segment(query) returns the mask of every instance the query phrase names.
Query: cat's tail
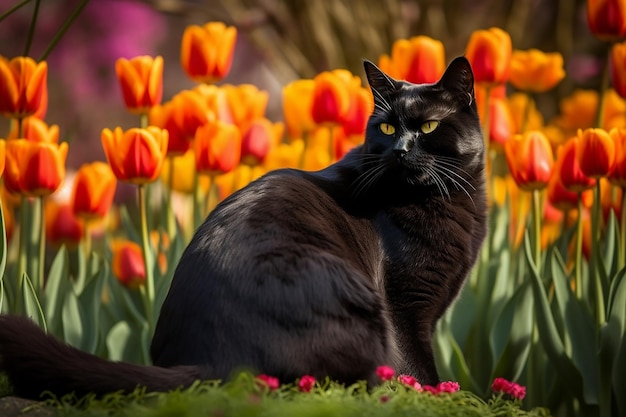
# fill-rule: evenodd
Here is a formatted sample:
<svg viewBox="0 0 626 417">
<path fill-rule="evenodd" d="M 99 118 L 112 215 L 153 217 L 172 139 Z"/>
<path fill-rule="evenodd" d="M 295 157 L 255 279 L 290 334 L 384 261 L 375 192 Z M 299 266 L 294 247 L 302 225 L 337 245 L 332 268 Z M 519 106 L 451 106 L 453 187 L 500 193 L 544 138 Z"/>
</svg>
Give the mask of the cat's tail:
<svg viewBox="0 0 626 417">
<path fill-rule="evenodd" d="M 203 367 L 183 366 L 168 368 L 138 365 L 129 363 L 108 361 L 65 344 L 48 335 L 28 318 L 3 314 L 0 318 L 0 371 L 5 372 L 17 396 L 33 399 L 40 399 L 43 392 L 47 391 L 59 397 L 74 392 L 79 398 L 89 393 L 94 393 L 98 396 L 116 391 L 131 392 L 138 387 L 144 387 L 149 391 L 167 391 L 191 385 L 195 381 L 203 378 Z"/>
</svg>

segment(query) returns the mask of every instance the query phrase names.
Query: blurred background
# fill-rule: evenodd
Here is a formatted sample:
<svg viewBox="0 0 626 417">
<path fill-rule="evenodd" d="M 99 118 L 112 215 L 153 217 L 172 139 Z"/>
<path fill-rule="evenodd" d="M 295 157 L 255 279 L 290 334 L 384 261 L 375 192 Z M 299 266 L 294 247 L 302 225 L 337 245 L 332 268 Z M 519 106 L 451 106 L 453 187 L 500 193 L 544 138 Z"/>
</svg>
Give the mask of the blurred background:
<svg viewBox="0 0 626 417">
<path fill-rule="evenodd" d="M 139 55 L 162 55 L 165 61 L 164 78 L 164 102 L 180 90 L 194 86 L 180 67 L 180 43 L 185 26 L 218 20 L 237 27 L 238 38 L 232 70 L 222 83 L 251 83 L 271 93 L 266 116 L 272 120 L 282 119 L 281 86 L 300 78 L 311 78 L 323 70 L 345 68 L 362 76 L 362 59 L 378 62 L 379 55 L 390 52 L 393 40 L 426 34 L 444 42 L 448 61 L 463 53 L 470 34 L 475 30 L 496 26 L 510 33 L 515 49 L 537 48 L 547 52 L 560 51 L 564 57 L 568 76 L 550 94 L 542 94 L 538 106 L 548 120 L 558 112 L 559 99 L 571 93 L 576 88 L 597 88 L 606 46 L 591 35 L 587 27 L 585 0 L 224 0 L 90 0 L 48 58 L 49 107 L 46 122 L 61 126 L 61 139 L 71 142 L 67 168 L 77 168 L 81 163 L 105 158 L 99 141 L 102 128 L 135 126 L 138 120 L 126 111 L 114 70 L 115 60 L 120 57 L 130 58 Z M 36 29 L 29 55 L 38 59 L 58 30 L 84 0 L 46 0 L 41 2 Z M 0 54 L 8 58 L 23 55 L 35 1 L 31 2 L 0 22 Z M 19 0 L 0 0 L 0 15 L 23 1 Z M 0 126 L 0 137 L 9 129 L 3 117 Z"/>
</svg>

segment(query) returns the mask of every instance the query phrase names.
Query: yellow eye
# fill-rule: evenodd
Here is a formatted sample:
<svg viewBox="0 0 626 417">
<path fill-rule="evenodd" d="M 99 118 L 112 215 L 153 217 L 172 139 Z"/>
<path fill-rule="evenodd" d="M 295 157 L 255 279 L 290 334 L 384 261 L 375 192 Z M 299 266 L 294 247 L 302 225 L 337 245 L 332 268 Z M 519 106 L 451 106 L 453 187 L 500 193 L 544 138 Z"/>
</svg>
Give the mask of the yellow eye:
<svg viewBox="0 0 626 417">
<path fill-rule="evenodd" d="M 395 132 L 395 128 L 393 125 L 385 123 L 381 123 L 379 126 L 380 131 L 384 134 L 387 135 L 393 135 Z"/>
<path fill-rule="evenodd" d="M 439 123 L 438 121 L 428 121 L 424 123 L 423 123 L 421 127 L 421 131 L 426 134 L 430 133 L 436 129 L 438 127 Z"/>
</svg>

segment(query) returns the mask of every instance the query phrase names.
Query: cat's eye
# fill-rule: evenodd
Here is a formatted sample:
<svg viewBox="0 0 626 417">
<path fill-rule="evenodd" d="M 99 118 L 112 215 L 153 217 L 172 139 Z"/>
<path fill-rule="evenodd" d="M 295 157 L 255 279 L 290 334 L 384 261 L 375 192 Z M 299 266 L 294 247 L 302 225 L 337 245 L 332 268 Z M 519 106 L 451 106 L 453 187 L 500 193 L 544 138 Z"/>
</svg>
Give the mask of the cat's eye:
<svg viewBox="0 0 626 417">
<path fill-rule="evenodd" d="M 439 123 L 438 121 L 428 121 L 424 123 L 423 123 L 420 129 L 423 133 L 427 134 L 432 132 L 433 131 L 438 127 Z"/>
<path fill-rule="evenodd" d="M 395 132 L 395 128 L 393 125 L 386 123 L 381 123 L 379 126 L 380 131 L 384 134 L 387 135 L 393 135 Z"/>
</svg>

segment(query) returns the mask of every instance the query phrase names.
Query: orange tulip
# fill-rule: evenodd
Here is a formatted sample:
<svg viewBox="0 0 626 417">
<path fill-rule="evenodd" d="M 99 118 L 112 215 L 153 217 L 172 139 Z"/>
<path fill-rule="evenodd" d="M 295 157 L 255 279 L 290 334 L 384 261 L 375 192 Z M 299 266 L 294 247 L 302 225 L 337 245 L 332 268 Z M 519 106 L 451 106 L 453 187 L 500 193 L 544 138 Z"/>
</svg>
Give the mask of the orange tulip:
<svg viewBox="0 0 626 417">
<path fill-rule="evenodd" d="M 546 187 L 550 178 L 554 163 L 554 159 L 550 143 L 543 133 L 539 131 L 528 131 L 527 133 L 515 135 L 512 139 L 507 141 L 504 146 L 505 154 L 509 169 L 517 185 L 522 189 L 528 191 L 542 189 Z"/>
<path fill-rule="evenodd" d="M 564 187 L 571 192 L 579 193 L 594 187 L 596 183 L 595 179 L 586 176 L 582 171 L 576 155 L 577 149 L 578 137 L 572 137 L 557 149 L 557 166 L 559 169 L 559 176 Z"/>
<path fill-rule="evenodd" d="M 151 126 L 144 129 L 134 128 L 124 131 L 119 127 L 112 131 L 107 128 L 103 129 L 101 136 L 102 143 L 106 157 L 115 175 L 119 180 L 136 184 L 144 184 L 152 182 L 158 178 L 166 154 L 168 141 L 168 134 L 166 130 Z"/>
<path fill-rule="evenodd" d="M 119 281 L 123 285 L 131 289 L 136 289 L 145 284 L 146 276 L 145 265 L 144 265 L 142 248 L 136 243 L 125 239 L 120 239 L 111 242 L 112 254 L 112 271 L 114 275 Z"/>
<path fill-rule="evenodd" d="M 262 164 L 271 148 L 277 146 L 282 137 L 284 126 L 282 123 L 273 123 L 266 118 L 259 118 L 251 123 L 245 132 L 242 137 L 241 161 L 249 165 L 257 165 Z"/>
<path fill-rule="evenodd" d="M 6 142 L 6 163 L 4 176 L 6 189 L 12 193 L 28 196 L 46 196 L 57 190 L 65 176 L 65 165 L 68 149 L 67 141 L 60 144 L 41 142 L 34 142 L 23 139 L 13 139 Z"/>
<path fill-rule="evenodd" d="M 370 90 L 360 87 L 351 92 L 350 97 L 350 104 L 343 123 L 343 128 L 345 135 L 363 135 L 365 131 L 368 119 L 374 108 L 373 98 Z"/>
<path fill-rule="evenodd" d="M 108 213 L 112 204 L 116 189 L 117 181 L 110 166 L 103 162 L 98 161 L 84 164 L 79 169 L 74 179 L 72 198 L 72 207 L 75 215 L 84 219 L 100 219 L 105 217 Z"/>
<path fill-rule="evenodd" d="M 282 101 L 283 116 L 288 135 L 290 139 L 301 138 L 314 130 L 316 125 L 312 115 L 313 93 L 315 86 L 315 82 L 310 79 L 302 79 L 290 83 L 283 87 L 282 93 L 283 103 Z"/>
<path fill-rule="evenodd" d="M 567 190 L 564 186 L 560 177 L 560 164 L 563 161 L 557 159 L 553 172 L 553 174 L 549 181 L 547 191 L 547 199 L 552 206 L 564 212 L 577 209 L 578 205 L 578 193 Z M 591 207 L 593 200 L 593 192 L 590 190 L 586 190 L 581 193 L 584 207 Z"/>
<path fill-rule="evenodd" d="M 191 146 L 191 142 L 198 127 L 214 119 L 214 114 L 208 107 L 200 94 L 194 90 L 185 90 L 178 93 L 168 102 L 160 106 L 156 106 L 152 108 L 149 114 L 149 120 L 150 124 L 167 130 L 168 134 L 168 143 L 167 154 L 170 156 L 178 156 L 184 154 Z"/>
<path fill-rule="evenodd" d="M 494 149 L 501 150 L 505 144 L 515 133 L 516 128 L 512 112 L 506 99 L 498 97 L 492 96 L 489 103 L 490 111 L 490 117 L 489 140 Z M 479 113 L 483 114 L 484 105 L 479 108 Z"/>
<path fill-rule="evenodd" d="M 15 118 L 24 118 L 40 111 L 41 106 L 47 106 L 45 99 L 47 96 L 47 64 L 45 61 L 37 63 L 31 57 L 17 57 L 10 60 L 10 61 L 0 55 L 0 113 L 8 117 Z"/>
<path fill-rule="evenodd" d="M 499 84 L 504 83 L 508 80 L 510 72 L 510 65 L 512 53 L 512 43 L 509 34 L 501 29 L 497 28 L 493 28 L 486 30 L 480 30 L 474 31 L 470 37 L 466 48 L 465 55 L 469 61 L 473 69 L 475 82 L 480 83 Z"/>
<path fill-rule="evenodd" d="M 626 98 L 626 42 L 613 45 L 611 52 L 611 77 L 612 85 L 615 90 L 622 98 Z"/>
<path fill-rule="evenodd" d="M 574 91 L 571 95 L 562 99 L 560 103 L 560 115 L 554 119 L 554 124 L 564 130 L 568 135 L 576 135 L 578 129 L 583 129 L 590 128 L 594 126 L 599 100 L 598 92 L 594 90 L 579 90 Z M 601 126 L 608 129 L 616 126 L 616 120 L 623 116 L 626 111 L 626 101 L 621 98 L 612 88 L 605 91 L 604 108 L 604 115 Z"/>
<path fill-rule="evenodd" d="M 587 0 L 587 19 L 588 25 L 592 33 L 600 39 L 610 41 L 617 41 L 626 37 L 626 5 L 623 0 Z"/>
<path fill-rule="evenodd" d="M 510 82 L 512 85 L 521 90 L 539 93 L 547 91 L 551 89 L 566 76 L 563 66 L 563 56 L 559 53 L 546 53 L 536 49 L 531 49 L 526 51 L 517 50 L 513 51 L 511 63 Z"/>
<path fill-rule="evenodd" d="M 231 124 L 235 124 L 235 118 L 231 110 L 231 105 L 229 102 L 229 90 L 236 87 L 228 85 L 221 86 L 204 84 L 199 84 L 193 88 L 193 91 L 199 94 L 208 108 L 213 114 L 215 119 Z M 263 107 L 262 115 L 265 110 Z M 258 97 L 257 101 L 261 101 Z M 266 101 L 264 105 L 268 104 Z"/>
<path fill-rule="evenodd" d="M 192 25 L 187 27 L 183 34 L 181 50 L 181 65 L 189 77 L 196 82 L 211 83 L 218 81 L 225 77 L 230 70 L 232 62 L 237 34 L 236 28 L 219 22 L 210 22 L 202 26 Z"/>
<path fill-rule="evenodd" d="M 608 176 L 608 178 L 612 183 L 621 187 L 626 187 L 626 129 L 612 129 L 609 134 L 613 141 L 615 146 L 615 160 L 611 171 Z"/>
<path fill-rule="evenodd" d="M 576 154 L 581 170 L 586 176 L 597 179 L 606 176 L 611 170 L 615 160 L 615 145 L 608 132 L 602 129 L 587 129 L 578 131 L 578 137 Z"/>
<path fill-rule="evenodd" d="M 46 238 L 49 243 L 56 247 L 65 245 L 71 248 L 77 247 L 84 235 L 84 225 L 80 219 L 74 213 L 69 202 L 59 202 L 53 199 L 45 202 L 45 218 Z"/>
<path fill-rule="evenodd" d="M 542 114 L 537 110 L 536 106 L 531 104 L 530 109 L 528 108 L 530 99 L 529 94 L 517 92 L 509 95 L 507 100 L 514 126 L 513 131 L 516 133 L 523 133 L 522 130 L 525 123 L 526 127 L 526 130 L 541 130 L 544 125 L 544 119 Z"/>
<path fill-rule="evenodd" d="M 405 80 L 416 84 L 429 83 L 433 83 L 439 80 L 445 69 L 445 55 L 444 46 L 442 42 L 426 36 L 417 36 L 409 39 L 401 39 L 394 42 L 392 46 L 391 56 L 383 55 L 379 58 L 378 67 L 393 78 Z"/>
<path fill-rule="evenodd" d="M 17 126 L 10 132 L 8 138 L 11 139 L 23 138 L 32 141 L 38 142 L 59 143 L 59 129 L 58 125 L 53 125 L 49 126 L 45 121 L 35 117 L 29 117 L 23 120 L 22 130 L 22 134 L 20 137 L 17 130 Z"/>
<path fill-rule="evenodd" d="M 241 134 L 237 126 L 227 124 L 218 120 L 213 123 L 209 123 L 199 128 L 196 133 L 194 144 L 194 148 L 196 159 L 196 168 L 199 173 L 210 174 L 215 174 L 224 173 L 234 170 L 241 160 Z"/>
<path fill-rule="evenodd" d="M 288 143 L 281 143 L 269 152 L 263 165 L 267 171 L 269 171 L 281 168 L 298 168 L 304 149 L 304 141 L 301 139 L 295 139 Z"/>
<path fill-rule="evenodd" d="M 354 85 L 353 76 L 348 70 L 335 70 L 333 71 L 325 71 L 317 75 L 314 79 L 315 84 L 313 94 L 312 115 L 315 122 L 319 124 L 324 123 L 339 124 L 343 123 L 350 107 L 350 88 Z M 357 86 L 361 85 L 359 79 Z"/>
<path fill-rule="evenodd" d="M 260 90 L 255 85 L 249 84 L 242 84 L 237 86 L 229 85 L 225 85 L 221 87 L 224 91 L 232 119 L 232 123 L 236 125 L 243 131 L 247 129 L 249 123 L 263 117 L 266 111 L 269 95 L 268 91 Z"/>
<path fill-rule="evenodd" d="M 116 62 L 115 68 L 125 104 L 129 111 L 136 114 L 145 114 L 153 107 L 161 102 L 163 87 L 163 59 L 160 55 L 155 58 L 148 56 L 139 56 L 131 59 L 119 58 Z"/>
</svg>

